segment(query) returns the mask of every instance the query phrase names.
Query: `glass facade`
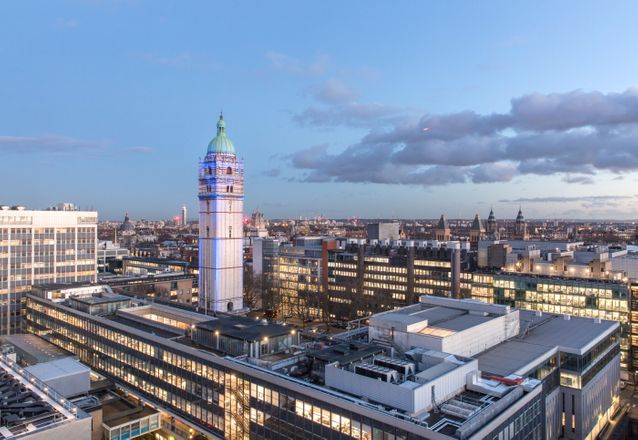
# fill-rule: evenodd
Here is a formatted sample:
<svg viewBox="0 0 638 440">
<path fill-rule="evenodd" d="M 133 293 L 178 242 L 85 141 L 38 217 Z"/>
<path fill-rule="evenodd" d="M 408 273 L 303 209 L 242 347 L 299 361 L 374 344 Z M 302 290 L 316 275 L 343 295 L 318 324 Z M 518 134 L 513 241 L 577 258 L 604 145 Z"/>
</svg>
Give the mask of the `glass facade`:
<svg viewBox="0 0 638 440">
<path fill-rule="evenodd" d="M 620 338 L 621 358 L 621 368 L 633 371 L 636 365 L 630 358 L 630 343 L 633 338 L 634 332 L 630 323 L 631 292 L 629 284 L 621 282 L 529 275 L 500 273 L 490 274 L 473 273 L 472 279 L 471 297 L 485 302 L 512 306 L 518 308 L 545 312 L 619 321 L 621 330 Z"/>
<path fill-rule="evenodd" d="M 322 264 L 321 251 L 289 249 L 280 251 L 275 268 L 276 272 L 275 283 L 277 294 L 277 301 L 284 318 L 294 317 L 302 319 L 319 319 L 322 315 L 321 299 L 322 287 L 321 283 L 322 271 Z"/>
<path fill-rule="evenodd" d="M 452 270 L 451 256 L 444 250 L 418 250 L 414 252 L 404 249 L 405 253 L 400 255 L 395 248 L 392 255 L 375 255 L 338 252 L 331 252 L 328 257 L 328 281 L 327 286 L 330 318 L 349 320 L 416 303 L 420 295 L 450 296 L 452 289 Z M 461 294 L 469 296 L 470 286 L 461 273 Z"/>
<path fill-rule="evenodd" d="M 203 430 L 224 438 L 235 439 L 332 439 L 405 440 L 423 438 L 415 433 L 422 428 L 400 418 L 392 425 L 380 421 L 382 412 L 377 417 L 365 415 L 366 411 L 355 412 L 363 403 L 352 403 L 346 398 L 339 399 L 340 406 L 328 403 L 330 394 L 311 384 L 290 379 L 247 365 L 242 368 L 239 362 L 204 354 L 174 342 L 147 335 L 135 334 L 104 318 L 87 315 L 72 309 L 37 298 L 28 296 L 26 317 L 28 330 L 77 355 L 81 361 L 148 400 L 161 406 Z M 299 392 L 300 386 L 308 391 Z M 386 415 L 385 420 L 396 417 Z M 399 428 L 409 424 L 409 429 Z"/>
<path fill-rule="evenodd" d="M 23 309 L 23 296 L 32 286 L 50 283 L 92 282 L 96 281 L 97 263 L 96 253 L 97 233 L 97 214 L 41 211 L 0 211 L 0 332 L 4 334 L 16 332 L 20 325 L 20 320 Z"/>
</svg>

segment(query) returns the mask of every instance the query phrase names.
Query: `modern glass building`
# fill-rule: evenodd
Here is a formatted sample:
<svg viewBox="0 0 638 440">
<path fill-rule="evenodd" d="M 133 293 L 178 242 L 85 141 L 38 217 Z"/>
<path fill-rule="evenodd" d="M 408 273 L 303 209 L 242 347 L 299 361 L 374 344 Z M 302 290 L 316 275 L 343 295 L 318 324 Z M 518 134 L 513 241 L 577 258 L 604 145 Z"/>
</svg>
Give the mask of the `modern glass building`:
<svg viewBox="0 0 638 440">
<path fill-rule="evenodd" d="M 350 243 L 343 249 L 331 251 L 328 256 L 327 290 L 330 317 L 343 320 L 359 318 L 415 303 L 421 295 L 468 297 L 470 293 L 469 275 L 470 263 L 467 252 L 459 249 L 430 246 L 423 244 L 416 246 L 414 242 L 396 242 L 387 245 L 373 244 Z"/>
<path fill-rule="evenodd" d="M 18 207 L 0 206 L 0 333 L 5 334 L 13 333 L 20 325 L 24 293 L 30 290 L 32 285 L 96 281 L 97 273 L 96 245 L 97 241 L 97 213 L 77 211 L 33 211 Z"/>
<path fill-rule="evenodd" d="M 197 338 L 179 337 L 179 332 L 190 331 L 175 324 L 170 332 L 122 318 L 122 308 L 113 316 L 90 315 L 74 308 L 67 302 L 59 302 L 28 295 L 26 320 L 28 330 L 77 355 L 81 361 L 100 373 L 114 379 L 119 386 L 201 432 L 211 438 L 243 439 L 342 439 L 385 440 L 478 438 L 545 439 L 545 397 L 543 381 L 521 378 L 509 384 L 474 377 L 474 385 L 466 385 L 466 373 L 477 366 L 476 360 L 424 351 L 423 359 L 417 367 L 422 380 L 401 376 L 391 368 L 368 363 L 350 372 L 333 363 L 329 364 L 330 373 L 355 378 L 348 381 L 348 386 L 359 386 L 370 380 L 375 371 L 395 377 L 396 381 L 384 383 L 384 387 L 396 388 L 396 392 L 362 399 L 360 395 L 342 392 L 336 382 L 328 386 L 317 384 L 297 374 L 304 365 L 303 354 L 293 347 L 277 353 L 260 350 L 238 357 L 220 356 L 195 343 Z M 409 412 L 401 410 L 405 403 L 385 401 L 409 394 L 417 408 Z M 471 318 L 468 310 L 434 307 L 433 312 L 453 313 Z M 213 330 L 214 324 L 204 322 L 193 324 L 199 331 Z M 265 369 L 266 364 L 280 363 L 286 367 Z M 260 341 L 267 346 L 269 339 L 264 336 Z M 366 387 L 368 393 L 381 386 Z M 358 374 L 363 366 L 367 374 Z M 213 319 L 200 314 L 200 319 Z M 386 358 L 384 365 L 393 365 Z M 166 320 L 161 325 L 168 330 Z"/>
<path fill-rule="evenodd" d="M 489 303 L 507 305 L 522 309 L 618 321 L 620 326 L 621 367 L 630 374 L 634 373 L 638 364 L 632 348 L 637 341 L 638 329 L 632 325 L 632 293 L 637 291 L 628 282 L 619 281 L 558 277 L 517 273 L 477 273 L 472 274 L 471 298 Z"/>
</svg>

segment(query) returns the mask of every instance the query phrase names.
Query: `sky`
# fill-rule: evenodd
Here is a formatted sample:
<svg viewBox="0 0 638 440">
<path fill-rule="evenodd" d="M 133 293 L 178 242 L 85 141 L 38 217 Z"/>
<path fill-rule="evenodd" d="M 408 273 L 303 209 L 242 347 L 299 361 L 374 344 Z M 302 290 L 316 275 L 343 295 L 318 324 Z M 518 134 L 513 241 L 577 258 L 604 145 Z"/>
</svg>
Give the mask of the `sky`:
<svg viewBox="0 0 638 440">
<path fill-rule="evenodd" d="M 452 218 L 486 217 L 491 207 L 499 218 L 513 218 L 520 205 L 528 218 L 638 219 L 638 37 L 638 2 L 546 1 L 437 2 L 419 1 L 235 1 L 231 2 L 136 0 L 32 1 L 0 1 L 0 203 L 43 208 L 63 201 L 98 210 L 101 219 L 121 219 L 127 211 L 132 218 L 160 219 L 175 216 L 185 204 L 192 219 L 197 217 L 197 165 L 214 133 L 220 111 L 246 171 L 245 213 L 259 209 L 269 218 L 325 216 L 335 218 L 434 218 L 443 213 Z"/>
</svg>

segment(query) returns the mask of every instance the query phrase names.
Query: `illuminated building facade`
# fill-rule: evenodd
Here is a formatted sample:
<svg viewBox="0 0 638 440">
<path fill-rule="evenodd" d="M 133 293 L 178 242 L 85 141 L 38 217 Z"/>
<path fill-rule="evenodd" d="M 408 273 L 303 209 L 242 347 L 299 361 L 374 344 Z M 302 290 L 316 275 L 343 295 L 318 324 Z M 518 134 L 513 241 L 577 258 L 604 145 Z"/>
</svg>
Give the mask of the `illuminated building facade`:
<svg viewBox="0 0 638 440">
<path fill-rule="evenodd" d="M 474 272 L 472 278 L 471 297 L 488 303 L 510 305 L 518 308 L 553 313 L 618 321 L 620 326 L 621 367 L 632 375 L 638 366 L 638 357 L 634 348 L 638 335 L 638 328 L 632 324 L 632 299 L 637 290 L 627 282 L 544 276 L 519 273 L 488 273 Z"/>
<path fill-rule="evenodd" d="M 415 303 L 421 295 L 451 296 L 459 298 L 469 296 L 471 288 L 469 282 L 472 263 L 466 250 L 457 249 L 453 245 L 449 247 L 415 246 L 415 242 L 406 242 L 405 245 L 372 245 L 349 243 L 344 250 L 338 250 L 328 253 L 327 294 L 329 302 L 329 314 L 332 319 L 348 320 L 362 317 Z"/>
<path fill-rule="evenodd" d="M 351 438 L 365 440 L 392 438 L 396 440 L 412 440 L 428 438 L 428 429 L 409 420 L 396 417 L 385 411 L 380 411 L 376 406 L 323 389 L 318 386 L 273 372 L 242 361 L 220 357 L 196 348 L 98 316 L 92 316 L 47 300 L 30 296 L 27 301 L 28 331 L 45 336 L 51 342 L 76 354 L 81 361 L 100 373 L 112 378 L 123 388 L 165 410 L 178 419 L 216 438 L 235 439 L 339 439 Z"/>
<path fill-rule="evenodd" d="M 200 204 L 199 227 L 199 285 L 201 305 L 210 310 L 229 312 L 243 309 L 243 212 L 244 190 L 244 162 L 237 158 L 233 144 L 227 136 L 224 118 L 220 115 L 217 125 L 217 135 L 209 144 L 206 156 L 199 164 L 199 200 Z"/>
<path fill-rule="evenodd" d="M 380 355 L 374 344 L 352 344 L 327 353 L 304 352 L 310 357 L 326 359 L 324 383 L 316 384 L 297 374 L 299 365 L 292 362 L 302 354 L 269 351 L 269 343 L 295 344 L 295 330 L 279 333 L 274 323 L 272 328 L 256 323 L 246 332 L 256 331 L 261 344 L 240 358 L 215 355 L 218 335 L 244 337 L 235 324 L 225 327 L 217 322 L 238 317 L 212 317 L 153 304 L 118 310 L 118 316 L 94 316 L 72 308 L 69 304 L 27 295 L 27 330 L 73 353 L 98 373 L 113 379 L 122 389 L 212 438 L 239 439 L 349 439 L 368 440 L 465 439 L 470 440 L 508 438 L 512 440 L 558 438 L 562 423 L 563 437 L 579 439 L 598 432 L 615 408 L 612 398 L 618 387 L 618 323 L 581 318 L 564 321 L 561 317 L 517 311 L 509 307 L 435 297 L 421 298 L 417 305 L 379 315 L 372 320 L 368 337 L 392 341 L 398 346 L 405 341 L 410 349 L 399 357 Z M 173 336 L 195 328 L 193 339 L 213 348 L 213 352 Z M 286 371 L 268 366 L 269 361 L 289 366 Z M 566 404 L 559 403 L 563 392 Z M 560 338 L 562 332 L 570 338 Z"/>
<path fill-rule="evenodd" d="M 336 249 L 336 241 L 319 237 L 302 237 L 297 239 L 294 246 L 285 245 L 278 248 L 276 260 L 276 265 L 269 266 L 275 271 L 274 280 L 275 301 L 276 307 L 284 318 L 296 317 L 305 320 L 321 318 L 327 305 L 325 298 L 329 250 Z"/>
<path fill-rule="evenodd" d="M 13 333 L 19 326 L 24 292 L 29 291 L 32 285 L 96 281 L 97 273 L 97 213 L 77 211 L 40 211 L 26 210 L 20 207 L 10 208 L 3 205 L 0 209 L 0 331 L 4 334 Z"/>
</svg>

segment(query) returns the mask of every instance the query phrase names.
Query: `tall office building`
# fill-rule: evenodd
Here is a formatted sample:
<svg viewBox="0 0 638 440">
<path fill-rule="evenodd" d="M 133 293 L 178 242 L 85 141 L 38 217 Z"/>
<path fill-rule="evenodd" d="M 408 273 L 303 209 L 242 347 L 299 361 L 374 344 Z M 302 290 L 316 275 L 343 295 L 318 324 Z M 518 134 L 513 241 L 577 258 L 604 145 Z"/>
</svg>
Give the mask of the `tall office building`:
<svg viewBox="0 0 638 440">
<path fill-rule="evenodd" d="M 186 206 L 183 206 L 181 209 L 181 225 L 185 226 L 187 223 L 187 210 Z"/>
<path fill-rule="evenodd" d="M 226 134 L 225 122 L 221 114 L 217 126 L 217 136 L 209 143 L 206 156 L 199 164 L 199 199 L 200 205 L 199 228 L 199 282 L 200 296 L 206 309 L 225 312 L 243 309 L 243 259 L 242 248 L 243 234 L 244 166 L 243 161 L 237 158 L 233 144 Z"/>
<path fill-rule="evenodd" d="M 97 241 L 97 213 L 77 211 L 40 211 L 26 210 L 22 207 L 0 206 L 0 331 L 4 334 L 14 333 L 20 322 L 23 294 L 30 290 L 32 285 L 55 283 L 65 283 L 87 281 L 96 282 L 97 272 L 96 245 Z"/>
</svg>

